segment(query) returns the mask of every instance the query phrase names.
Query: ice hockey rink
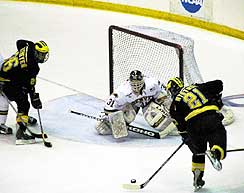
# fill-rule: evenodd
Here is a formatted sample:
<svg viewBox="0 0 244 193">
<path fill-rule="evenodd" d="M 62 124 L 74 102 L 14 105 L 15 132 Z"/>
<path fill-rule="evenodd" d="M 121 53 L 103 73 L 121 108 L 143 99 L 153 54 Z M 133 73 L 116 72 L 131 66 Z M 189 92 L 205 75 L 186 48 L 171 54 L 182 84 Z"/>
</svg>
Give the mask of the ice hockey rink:
<svg viewBox="0 0 244 193">
<path fill-rule="evenodd" d="M 127 183 L 133 178 L 140 184 L 146 181 L 174 151 L 181 143 L 180 137 L 168 137 L 164 139 L 151 139 L 131 134 L 127 139 L 117 141 L 110 136 L 103 136 L 97 135 L 94 129 L 95 121 L 69 113 L 70 108 L 97 116 L 102 106 L 104 101 L 109 94 L 108 36 L 108 26 L 113 25 L 139 25 L 155 27 L 174 32 L 190 37 L 195 40 L 195 57 L 204 80 L 221 79 L 224 83 L 223 96 L 239 95 L 233 102 L 244 104 L 243 66 L 244 62 L 244 44 L 242 40 L 175 23 L 132 15 L 90 9 L 31 3 L 19 3 L 0 1 L 0 23 L 1 27 L 0 52 L 5 58 L 16 52 L 16 39 L 28 39 L 34 41 L 43 40 L 48 43 L 50 50 L 50 57 L 48 61 L 40 66 L 41 70 L 38 77 L 36 90 L 40 93 L 43 104 L 41 113 L 43 128 L 49 136 L 47 140 L 53 143 L 53 148 L 47 148 L 41 143 L 31 145 L 15 146 L 14 136 L 0 136 L 0 193 L 113 193 L 134 192 L 122 189 L 122 184 Z M 191 166 L 191 154 L 187 147 L 183 146 L 151 181 L 144 189 L 136 192 L 153 193 L 186 193 L 193 192 Z M 206 158 L 205 180 L 206 184 L 199 192 L 212 193 L 244 193 L 244 152 L 232 152 L 222 161 L 223 169 L 219 172 L 213 169 L 210 163 Z M 228 136 L 227 149 L 244 148 L 244 110 L 241 106 L 235 107 L 229 107 L 235 113 L 235 122 L 226 127 Z M 10 108 L 10 114 L 7 121 L 9 126 L 15 127 L 15 112 Z M 37 116 L 35 109 L 30 109 L 30 115 Z"/>
</svg>

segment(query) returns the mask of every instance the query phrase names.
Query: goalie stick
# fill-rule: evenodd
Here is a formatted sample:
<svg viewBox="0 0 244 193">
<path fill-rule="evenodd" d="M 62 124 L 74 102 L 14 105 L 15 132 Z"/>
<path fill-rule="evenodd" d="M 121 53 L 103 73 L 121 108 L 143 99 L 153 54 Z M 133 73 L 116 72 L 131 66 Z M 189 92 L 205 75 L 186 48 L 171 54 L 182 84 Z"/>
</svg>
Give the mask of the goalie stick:
<svg viewBox="0 0 244 193">
<path fill-rule="evenodd" d="M 148 178 L 144 183 L 140 184 L 132 183 L 128 184 L 124 184 L 121 186 L 125 189 L 132 190 L 136 190 L 143 189 L 153 178 L 163 167 L 176 153 L 184 144 L 184 142 L 182 142 L 177 148 L 168 158 L 153 174 L 153 175 Z M 131 182 L 133 181 L 132 179 Z"/>
<path fill-rule="evenodd" d="M 161 139 L 160 132 L 158 131 L 154 131 L 139 127 L 132 125 L 127 125 L 128 130 L 133 132 L 136 133 L 151 137 L 159 139 Z M 71 110 L 69 112 L 74 114 L 79 115 L 92 119 L 99 121 L 103 121 L 103 119 L 99 118 L 94 116 L 88 115 L 84 113 Z"/>
</svg>

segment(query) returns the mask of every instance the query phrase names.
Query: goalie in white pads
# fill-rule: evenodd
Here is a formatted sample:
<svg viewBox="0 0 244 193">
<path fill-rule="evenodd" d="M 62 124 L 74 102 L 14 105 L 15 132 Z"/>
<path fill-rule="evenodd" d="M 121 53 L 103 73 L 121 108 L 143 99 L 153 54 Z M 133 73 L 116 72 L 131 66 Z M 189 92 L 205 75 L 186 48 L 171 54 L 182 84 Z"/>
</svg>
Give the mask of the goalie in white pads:
<svg viewBox="0 0 244 193">
<path fill-rule="evenodd" d="M 98 121 L 96 125 L 96 129 L 99 134 L 104 135 L 113 134 L 114 138 L 119 138 L 128 136 L 127 125 L 134 121 L 137 114 L 141 107 L 145 119 L 150 126 L 160 131 L 160 137 L 162 138 L 172 133 L 176 134 L 176 127 L 172 121 L 169 115 L 168 108 L 171 102 L 168 96 L 166 91 L 160 86 L 160 82 L 152 78 L 143 76 L 143 74 L 139 70 L 135 70 L 130 73 L 129 79 L 117 88 L 114 93 L 110 95 L 106 102 L 104 109 L 101 116 L 102 121 Z"/>
</svg>

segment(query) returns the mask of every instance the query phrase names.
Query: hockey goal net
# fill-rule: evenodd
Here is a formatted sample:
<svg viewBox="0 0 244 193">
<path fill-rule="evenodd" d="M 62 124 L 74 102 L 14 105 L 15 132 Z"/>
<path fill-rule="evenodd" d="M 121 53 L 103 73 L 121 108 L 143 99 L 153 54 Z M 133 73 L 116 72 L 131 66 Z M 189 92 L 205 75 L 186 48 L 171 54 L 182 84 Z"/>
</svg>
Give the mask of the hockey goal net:
<svg viewBox="0 0 244 193">
<path fill-rule="evenodd" d="M 129 77 L 130 72 L 133 70 L 140 70 L 144 75 L 153 77 L 161 81 L 162 84 L 166 85 L 168 80 L 173 77 L 177 76 L 181 77 L 186 85 L 204 82 L 194 56 L 194 41 L 190 38 L 182 35 L 156 28 L 143 26 L 125 26 L 121 27 L 113 25 L 109 27 L 109 63 L 110 85 L 110 93 Z M 234 121 L 234 117 L 232 111 L 225 108 L 222 108 L 228 113 L 224 113 L 226 124 L 230 124 Z"/>
<path fill-rule="evenodd" d="M 159 80 L 165 85 L 169 79 L 175 76 L 180 76 L 184 81 L 187 84 L 203 82 L 194 55 L 194 44 L 193 40 L 187 37 L 171 32 L 160 29 L 150 27 L 138 26 L 128 26 L 124 27 L 114 26 L 109 26 L 109 52 L 110 86 L 110 93 L 124 81 L 128 78 L 129 74 L 132 70 L 140 70 L 144 75 L 153 77 Z"/>
</svg>

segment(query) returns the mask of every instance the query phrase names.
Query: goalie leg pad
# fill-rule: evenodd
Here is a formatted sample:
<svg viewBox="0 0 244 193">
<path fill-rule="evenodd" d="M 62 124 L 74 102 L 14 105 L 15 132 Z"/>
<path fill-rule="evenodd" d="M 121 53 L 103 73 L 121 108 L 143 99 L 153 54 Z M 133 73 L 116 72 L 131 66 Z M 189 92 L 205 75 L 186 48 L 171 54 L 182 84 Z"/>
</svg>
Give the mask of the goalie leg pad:
<svg viewBox="0 0 244 193">
<path fill-rule="evenodd" d="M 112 113 L 108 115 L 111 126 L 113 136 L 115 137 L 113 138 L 120 138 L 128 136 L 128 132 L 126 124 L 124 117 L 124 113 L 122 111 L 119 111 Z"/>
<path fill-rule="evenodd" d="M 104 121 L 98 121 L 95 127 L 95 128 L 99 134 L 104 135 L 111 135 L 112 133 L 111 127 L 109 122 L 106 120 L 102 120 Z"/>
<path fill-rule="evenodd" d="M 166 116 L 165 112 L 163 110 L 160 105 L 157 104 L 153 102 L 151 102 L 148 106 L 143 109 L 143 111 L 144 117 L 148 124 L 153 127 L 156 128 L 160 126 L 164 120 Z"/>
<path fill-rule="evenodd" d="M 179 135 L 178 132 L 177 128 L 173 122 L 172 122 L 170 118 L 168 118 L 167 121 L 167 123 L 162 124 L 162 128 L 159 129 L 160 133 L 159 131 L 160 138 L 163 138 L 168 135 L 173 136 L 177 136 Z"/>
<path fill-rule="evenodd" d="M 147 121 L 149 125 L 158 130 L 160 135 L 160 138 L 162 138 L 168 135 L 179 135 L 177 131 L 178 131 L 177 128 L 170 117 L 167 116 L 167 111 L 159 105 L 153 102 L 151 102 L 146 109 L 146 110 L 144 113 L 145 120 Z"/>
<path fill-rule="evenodd" d="M 127 104 L 122 110 L 124 114 L 124 120 L 127 121 L 125 122 L 129 124 L 135 120 L 137 112 L 136 114 L 136 112 L 132 106 L 131 104 Z"/>
<path fill-rule="evenodd" d="M 227 126 L 233 123 L 234 121 L 234 115 L 233 111 L 225 106 L 223 106 L 221 110 L 219 111 L 223 114 L 224 118 L 222 121 L 223 125 Z"/>
</svg>

